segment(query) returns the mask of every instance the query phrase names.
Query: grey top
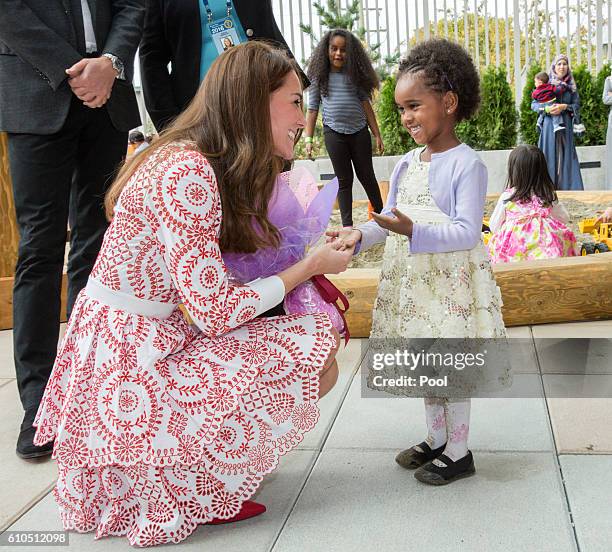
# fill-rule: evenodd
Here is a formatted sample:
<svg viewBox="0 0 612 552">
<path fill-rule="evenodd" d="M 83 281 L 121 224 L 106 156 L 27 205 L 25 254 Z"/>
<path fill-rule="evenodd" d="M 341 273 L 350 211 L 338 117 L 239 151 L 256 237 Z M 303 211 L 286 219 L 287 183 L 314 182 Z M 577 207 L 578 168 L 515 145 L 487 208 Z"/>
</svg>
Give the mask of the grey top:
<svg viewBox="0 0 612 552">
<path fill-rule="evenodd" d="M 367 124 L 366 116 L 361 102 L 369 99 L 367 93 L 353 84 L 347 75 L 342 72 L 329 72 L 328 95 L 322 98 L 317 83 L 313 82 L 309 88 L 308 103 L 308 110 L 317 111 L 322 103 L 322 110 L 323 124 L 341 134 L 353 134 L 363 129 Z"/>
</svg>

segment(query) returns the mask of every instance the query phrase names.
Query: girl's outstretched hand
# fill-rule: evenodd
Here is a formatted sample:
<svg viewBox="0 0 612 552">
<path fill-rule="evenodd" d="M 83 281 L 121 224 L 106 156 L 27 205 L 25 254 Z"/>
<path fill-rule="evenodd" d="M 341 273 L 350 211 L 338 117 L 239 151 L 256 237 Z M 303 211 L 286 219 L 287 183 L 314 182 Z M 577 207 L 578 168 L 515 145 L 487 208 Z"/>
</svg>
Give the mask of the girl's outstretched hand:
<svg viewBox="0 0 612 552">
<path fill-rule="evenodd" d="M 390 209 L 395 217 L 391 217 L 373 212 L 372 215 L 377 224 L 383 228 L 396 233 L 408 236 L 410 238 L 412 238 L 413 226 L 413 221 L 406 215 L 395 208 Z"/>
</svg>

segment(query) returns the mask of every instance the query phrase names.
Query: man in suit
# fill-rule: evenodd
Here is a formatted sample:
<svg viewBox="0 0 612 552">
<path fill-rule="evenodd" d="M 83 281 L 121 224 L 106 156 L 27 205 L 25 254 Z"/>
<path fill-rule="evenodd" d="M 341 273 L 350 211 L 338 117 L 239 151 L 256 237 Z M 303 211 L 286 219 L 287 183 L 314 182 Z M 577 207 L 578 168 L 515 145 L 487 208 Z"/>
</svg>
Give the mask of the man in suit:
<svg viewBox="0 0 612 552">
<path fill-rule="evenodd" d="M 139 53 L 143 89 L 147 110 L 153 121 L 157 130 L 161 131 L 185 108 L 195 95 L 200 84 L 201 70 L 201 56 L 204 49 L 212 46 L 203 42 L 202 11 L 202 0 L 146 0 L 146 11 L 144 31 Z M 233 0 L 232 7 L 243 28 L 248 40 L 262 39 L 279 45 L 291 53 L 274 19 L 271 0 Z M 211 0 L 210 5 L 213 9 L 220 4 L 220 10 L 215 16 L 223 14 L 226 8 L 226 1 L 215 2 Z M 309 83 L 303 72 L 301 76 L 305 89 Z M 173 70 L 167 70 L 170 62 Z"/>
<path fill-rule="evenodd" d="M 25 414 L 17 444 L 17 454 L 25 459 L 51 454 L 52 444 L 41 447 L 33 446 L 34 429 L 32 425 L 54 362 L 59 334 L 60 293 L 68 220 L 72 231 L 68 263 L 68 314 L 79 292 L 85 285 L 98 253 L 107 224 L 103 209 L 103 198 L 109 182 L 126 151 L 128 130 L 140 124 L 135 94 L 131 84 L 134 55 L 141 37 L 144 18 L 144 0 L 0 0 L 0 130 L 7 132 L 14 200 L 20 237 L 13 296 L 14 350 L 17 383 Z"/>
</svg>

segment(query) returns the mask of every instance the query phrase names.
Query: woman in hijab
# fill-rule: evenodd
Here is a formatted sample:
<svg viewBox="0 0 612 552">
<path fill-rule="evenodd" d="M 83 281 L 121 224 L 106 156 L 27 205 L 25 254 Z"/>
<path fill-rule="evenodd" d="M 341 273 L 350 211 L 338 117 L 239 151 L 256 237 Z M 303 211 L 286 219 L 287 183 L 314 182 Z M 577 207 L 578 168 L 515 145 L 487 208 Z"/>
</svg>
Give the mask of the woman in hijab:
<svg viewBox="0 0 612 552">
<path fill-rule="evenodd" d="M 556 87 L 561 87 L 562 91 L 557 98 L 557 103 L 546 111 L 537 146 L 543 151 L 547 161 L 548 170 L 557 190 L 584 190 L 574 139 L 574 120 L 579 114 L 579 97 L 575 81 L 570 68 L 568 57 L 561 53 L 555 59 L 550 69 L 548 82 Z M 561 116 L 564 124 L 555 130 L 552 118 L 555 114 Z M 532 110 L 542 112 L 545 106 L 537 101 L 532 101 Z"/>
</svg>

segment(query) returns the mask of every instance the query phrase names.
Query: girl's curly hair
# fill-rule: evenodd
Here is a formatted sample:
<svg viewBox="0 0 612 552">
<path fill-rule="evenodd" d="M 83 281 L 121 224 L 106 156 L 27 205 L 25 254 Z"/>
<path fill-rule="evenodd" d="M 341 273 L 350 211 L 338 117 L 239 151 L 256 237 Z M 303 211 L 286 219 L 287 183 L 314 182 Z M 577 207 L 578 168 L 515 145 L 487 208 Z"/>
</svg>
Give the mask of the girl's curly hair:
<svg viewBox="0 0 612 552">
<path fill-rule="evenodd" d="M 397 78 L 399 80 L 404 75 L 418 73 L 426 87 L 441 94 L 451 91 L 457 94 L 458 98 L 457 121 L 469 119 L 476 113 L 480 102 L 480 82 L 477 70 L 468 52 L 458 44 L 444 39 L 433 39 L 419 44 L 413 48 L 405 59 L 400 62 Z"/>
<path fill-rule="evenodd" d="M 374 90 L 378 88 L 380 83 L 379 78 L 373 67 L 370 59 L 358 38 L 350 32 L 344 29 L 334 29 L 326 33 L 322 38 L 313 52 L 309 61 L 307 74 L 310 80 L 318 86 L 321 96 L 327 96 L 330 67 L 329 54 L 329 45 L 333 37 L 340 36 L 345 37 L 346 51 L 344 71 L 354 85 L 361 89 L 371 98 Z"/>
</svg>

